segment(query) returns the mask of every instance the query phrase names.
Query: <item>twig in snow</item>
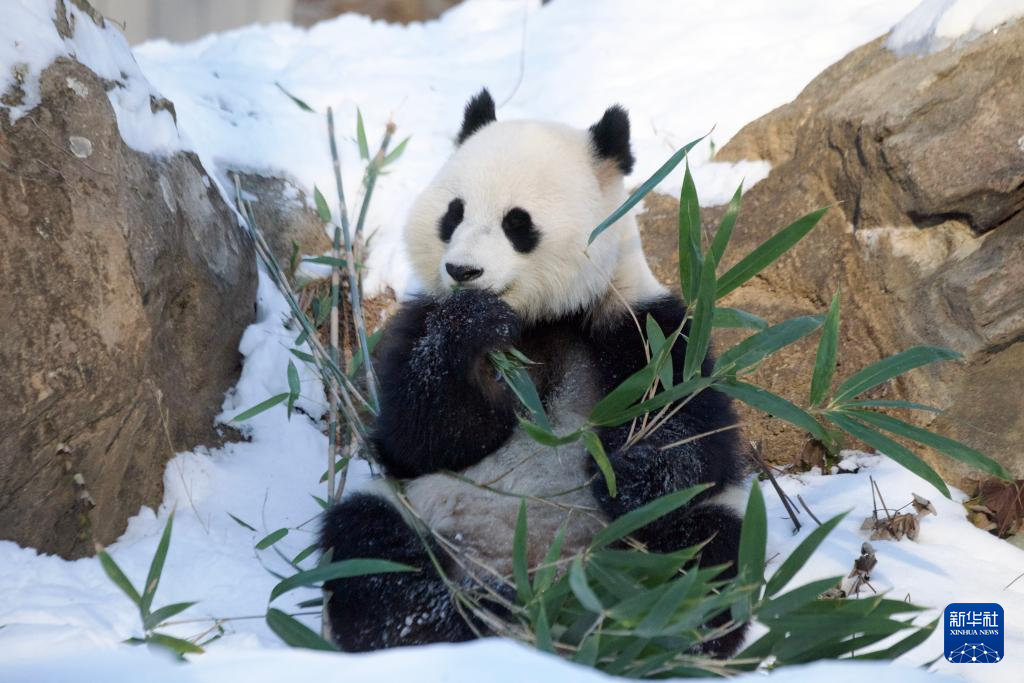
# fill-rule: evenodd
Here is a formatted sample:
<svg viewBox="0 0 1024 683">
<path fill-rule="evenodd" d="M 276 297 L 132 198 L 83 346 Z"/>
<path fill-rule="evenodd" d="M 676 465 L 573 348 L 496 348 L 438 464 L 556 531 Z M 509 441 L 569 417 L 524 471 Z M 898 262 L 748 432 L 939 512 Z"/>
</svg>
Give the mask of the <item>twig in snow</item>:
<svg viewBox="0 0 1024 683">
<path fill-rule="evenodd" d="M 774 475 L 759 454 L 760 446 L 758 445 L 750 449 L 749 454 L 762 471 L 768 478 L 777 494 L 782 502 L 794 525 L 794 534 L 799 532 L 802 526 L 797 517 L 797 512 L 788 497 L 778 483 Z"/>
<path fill-rule="evenodd" d="M 817 525 L 821 526 L 821 521 L 816 517 L 800 494 L 797 494 L 797 498 L 801 505 Z"/>
</svg>

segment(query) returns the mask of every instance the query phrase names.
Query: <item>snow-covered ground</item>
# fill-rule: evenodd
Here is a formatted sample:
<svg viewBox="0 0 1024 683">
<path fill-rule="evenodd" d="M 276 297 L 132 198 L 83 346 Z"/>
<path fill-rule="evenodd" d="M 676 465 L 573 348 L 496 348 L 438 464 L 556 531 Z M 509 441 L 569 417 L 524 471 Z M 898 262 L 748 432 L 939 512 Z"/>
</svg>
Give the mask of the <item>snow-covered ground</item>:
<svg viewBox="0 0 1024 683">
<path fill-rule="evenodd" d="M 410 284 L 400 242 L 400 227 L 409 202 L 448 154 L 465 99 L 486 84 L 500 104 L 499 117 L 550 118 L 585 127 L 597 119 L 609 103 L 622 102 L 632 113 L 639 181 L 662 163 L 672 149 L 714 128 L 711 139 L 720 146 L 744 124 L 795 96 L 812 77 L 856 46 L 885 32 L 915 7 L 915 0 L 851 0 L 837 4 L 809 0 L 670 3 L 663 0 L 558 0 L 542 8 L 534 1 L 471 0 L 435 22 L 398 27 L 347 15 L 305 31 L 285 25 L 247 28 L 186 45 L 147 44 L 134 51 L 142 71 L 123 61 L 128 45 L 94 30 L 76 45 L 48 34 L 42 0 L 18 0 L 0 25 L 0 74 L 19 61 L 28 64 L 26 83 L 54 56 L 73 52 L 98 69 L 120 68 L 128 74 L 126 86 L 111 93 L 127 143 L 145 150 L 193 148 L 210 171 L 244 168 L 291 174 L 305 189 L 333 187 L 322 113 L 332 105 L 338 114 L 346 181 L 352 193 L 358 185 L 354 108 L 361 107 L 372 140 L 390 116 L 411 140 L 404 157 L 380 183 L 368 229 L 379 229 L 370 263 L 373 282 L 402 290 Z M 156 605 L 197 600 L 167 632 L 183 637 L 196 636 L 224 617 L 225 635 L 185 669 L 119 643 L 141 631 L 135 608 L 104 576 L 95 558 L 70 562 L 0 541 L 0 680 L 9 681 L 106 680 L 268 680 L 345 675 L 353 680 L 478 680 L 484 670 L 492 680 L 602 680 L 600 675 L 506 643 L 489 642 L 360 656 L 329 656 L 286 649 L 262 622 L 275 572 L 287 567 L 272 549 L 255 550 L 255 541 L 276 528 L 290 529 L 276 547 L 290 558 L 312 542 L 326 442 L 319 424 L 279 406 L 245 423 L 252 441 L 180 454 L 166 467 L 164 501 L 158 510 L 142 509 L 110 551 L 136 585 L 141 584 L 167 517 L 176 510 L 174 534 Z M 918 541 L 878 542 L 874 587 L 938 610 L 953 601 L 1000 602 L 1008 615 L 1007 659 L 999 665 L 978 668 L 938 663 L 937 668 L 978 681 L 1017 680 L 1024 647 L 1024 580 L 1004 589 L 1024 568 L 1024 553 L 968 524 L 961 507 L 886 459 L 857 455 L 861 473 L 783 479 L 785 489 L 802 495 L 819 518 L 854 510 L 797 579 L 801 581 L 847 572 L 864 539 L 859 522 L 872 511 L 868 473 L 875 477 L 889 503 L 903 504 L 914 491 L 933 500 L 940 514 L 924 519 Z M 225 401 L 224 418 L 287 389 L 286 368 L 293 333 L 283 329 L 284 301 L 264 277 L 260 280 L 258 319 L 240 345 L 246 359 L 241 380 Z M 768 172 L 763 164 L 730 165 L 709 163 L 710 144 L 703 144 L 692 160 L 704 204 L 724 200 L 743 176 L 748 185 Z M 835 669 L 784 672 L 774 677 L 784 682 L 834 680 L 915 681 L 925 675 L 908 669 L 844 665 L 842 675 Z M 145 111 L 132 106 L 150 85 L 176 104 L 180 138 L 169 135 L 162 120 L 146 133 Z M 798 542 L 773 491 L 765 489 L 771 519 L 769 555 L 777 562 Z M 918 665 L 941 654 L 939 634 L 905 658 Z M 949 3 L 926 2 L 914 25 L 936 25 Z M 302 404 L 312 415 L 323 402 L 323 393 L 307 376 Z M 302 111 L 278 89 L 276 81 L 317 109 L 317 115 Z M 274 603 L 288 610 L 314 591 L 294 591 Z M 355 465 L 350 487 L 366 481 L 366 470 Z M 965 32 L 987 23 L 964 19 Z M 674 192 L 680 179 L 672 176 L 663 187 Z M 229 514 L 258 529 L 250 532 Z"/>
</svg>

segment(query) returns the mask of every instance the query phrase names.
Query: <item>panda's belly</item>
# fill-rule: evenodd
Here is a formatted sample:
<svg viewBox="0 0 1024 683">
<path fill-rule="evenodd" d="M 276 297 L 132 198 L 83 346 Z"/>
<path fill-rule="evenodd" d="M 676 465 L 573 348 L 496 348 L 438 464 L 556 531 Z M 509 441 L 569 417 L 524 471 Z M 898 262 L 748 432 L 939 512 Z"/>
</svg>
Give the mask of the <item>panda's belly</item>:
<svg viewBox="0 0 1024 683">
<path fill-rule="evenodd" d="M 503 574 L 511 573 L 512 546 L 521 500 L 527 503 L 528 548 L 529 564 L 534 566 L 540 563 L 560 528 L 566 526 L 563 557 L 581 551 L 607 520 L 591 492 L 591 476 L 588 471 L 589 453 L 578 443 L 553 448 L 538 443 L 518 428 L 503 446 L 480 462 L 456 474 L 440 473 L 421 477 L 407 483 L 405 491 L 410 503 L 424 522 L 464 551 L 470 564 L 481 565 Z M 581 427 L 595 399 L 591 370 L 583 351 L 570 350 L 565 374 L 549 400 L 548 416 L 556 433 L 565 434 Z"/>
</svg>

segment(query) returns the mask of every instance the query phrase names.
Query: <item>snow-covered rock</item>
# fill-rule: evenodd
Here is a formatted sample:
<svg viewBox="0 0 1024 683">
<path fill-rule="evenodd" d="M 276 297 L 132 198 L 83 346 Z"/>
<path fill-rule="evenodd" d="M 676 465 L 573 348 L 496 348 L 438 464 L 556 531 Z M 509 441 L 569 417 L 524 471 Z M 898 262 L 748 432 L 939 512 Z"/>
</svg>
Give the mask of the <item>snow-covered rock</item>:
<svg viewBox="0 0 1024 683">
<path fill-rule="evenodd" d="M 211 421 L 238 372 L 237 340 L 251 319 L 257 273 L 250 241 L 194 154 L 181 151 L 172 106 L 149 87 L 122 37 L 84 4 L 34 0 L 5 4 L 0 33 L 0 265 L 0 395 L 0 537 L 69 557 L 93 553 L 94 544 L 114 542 L 141 505 L 155 505 L 162 499 L 162 470 L 174 452 L 217 440 Z"/>
<path fill-rule="evenodd" d="M 888 48 L 900 54 L 933 52 L 959 42 L 966 41 L 993 30 L 1024 15 L 1024 0 L 923 0 L 919 5 L 894 27 L 886 42 Z"/>
</svg>

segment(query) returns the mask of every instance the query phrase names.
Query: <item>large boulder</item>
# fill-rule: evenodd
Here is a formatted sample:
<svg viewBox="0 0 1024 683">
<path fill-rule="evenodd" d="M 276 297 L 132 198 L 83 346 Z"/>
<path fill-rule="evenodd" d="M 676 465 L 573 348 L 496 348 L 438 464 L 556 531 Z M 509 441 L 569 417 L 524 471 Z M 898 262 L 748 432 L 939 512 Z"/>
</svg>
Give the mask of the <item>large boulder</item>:
<svg viewBox="0 0 1024 683">
<path fill-rule="evenodd" d="M 290 273 L 293 260 L 306 256 L 320 256 L 332 249 L 332 242 L 328 237 L 324 224 L 316 212 L 310 208 L 305 193 L 294 180 L 285 174 L 275 175 L 265 173 L 229 170 L 227 176 L 232 177 L 237 175 L 245 197 L 250 199 L 254 218 L 266 241 L 268 246 L 280 265 Z"/>
<path fill-rule="evenodd" d="M 139 507 L 161 502 L 164 465 L 175 452 L 215 441 L 214 418 L 239 369 L 238 341 L 254 314 L 256 271 L 253 247 L 194 154 L 181 152 L 153 155 L 139 152 L 125 144 L 108 92 L 126 85 L 101 77 L 76 60 L 63 56 L 38 75 L 38 104 L 16 118 L 0 108 L 0 368 L 0 537 L 70 558 L 93 552 L 94 543 L 113 542 Z M 104 22 L 79 0 L 74 13 L 58 1 L 55 21 L 61 38 L 73 41 L 76 22 Z M 5 108 L 24 105 L 29 89 L 19 81 L 2 99 Z M 155 112 L 174 113 L 170 104 L 153 97 L 148 106 Z"/>
<path fill-rule="evenodd" d="M 964 354 L 965 362 L 932 366 L 881 388 L 877 396 L 910 398 L 946 409 L 940 417 L 916 414 L 912 419 L 969 444 L 996 458 L 1019 476 L 1024 476 L 1024 391 L 1024 297 L 1024 55 L 1024 21 L 958 46 L 927 55 L 897 56 L 884 47 L 882 38 L 859 48 L 817 77 L 795 100 L 745 127 L 717 154 L 717 160 L 766 159 L 774 165 L 770 175 L 747 192 L 726 267 L 790 221 L 818 207 L 833 206 L 816 230 L 782 260 L 725 300 L 775 321 L 794 315 L 823 312 L 836 289 L 842 288 L 843 320 L 839 377 L 913 344 L 945 345 Z M 805 403 L 817 339 L 808 339 L 758 370 L 757 383 L 797 402 Z M 663 277 L 674 277 L 675 201 L 656 197 L 642 222 L 649 250 L 662 255 L 656 265 Z M 747 433 L 764 442 L 767 456 L 786 461 L 804 446 L 804 435 L 779 422 L 747 416 L 755 421 Z M 949 480 L 969 489 L 980 474 L 935 453 L 925 454 Z M 723 210 L 719 207 L 705 212 L 706 229 L 713 231 Z M 719 345 L 735 341 L 736 334 L 722 334 Z"/>
</svg>

